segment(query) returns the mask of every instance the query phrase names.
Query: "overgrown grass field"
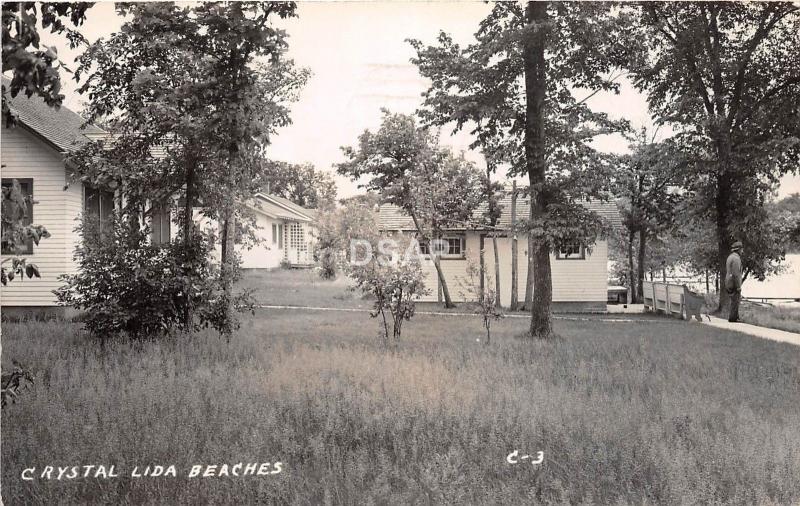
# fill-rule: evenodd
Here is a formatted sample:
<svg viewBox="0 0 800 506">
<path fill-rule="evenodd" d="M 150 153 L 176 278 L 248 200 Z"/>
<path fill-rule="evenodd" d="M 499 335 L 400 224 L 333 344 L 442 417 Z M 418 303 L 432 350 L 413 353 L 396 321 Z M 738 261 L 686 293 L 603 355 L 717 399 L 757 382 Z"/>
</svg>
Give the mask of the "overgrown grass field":
<svg viewBox="0 0 800 506">
<path fill-rule="evenodd" d="M 2 494 L 5 504 L 149 503 L 166 504 L 615 504 L 797 504 L 800 498 L 800 348 L 693 323 L 651 318 L 635 323 L 559 320 L 555 328 L 564 339 L 550 343 L 520 341 L 527 320 L 510 318 L 496 323 L 491 346 L 475 341 L 484 335 L 478 317 L 417 315 L 404 329 L 404 338 L 395 351 L 383 350 L 377 338 L 377 322 L 364 313 L 260 309 L 228 343 L 210 332 L 158 342 L 97 344 L 88 340 L 77 325 L 60 323 L 3 324 L 3 366 L 13 358 L 37 370 L 37 383 L 2 413 Z M 23 468 L 115 463 L 121 478 L 21 481 Z M 283 473 L 267 476 L 186 478 L 190 466 L 282 461 Z M 147 465 L 176 465 L 179 477 L 131 478 L 124 474 Z M 542 465 L 508 464 L 505 457 L 515 449 L 527 454 L 545 453 Z M 336 297 L 337 285 L 332 283 L 320 297 Z M 281 283 L 309 273 L 276 276 Z"/>
</svg>

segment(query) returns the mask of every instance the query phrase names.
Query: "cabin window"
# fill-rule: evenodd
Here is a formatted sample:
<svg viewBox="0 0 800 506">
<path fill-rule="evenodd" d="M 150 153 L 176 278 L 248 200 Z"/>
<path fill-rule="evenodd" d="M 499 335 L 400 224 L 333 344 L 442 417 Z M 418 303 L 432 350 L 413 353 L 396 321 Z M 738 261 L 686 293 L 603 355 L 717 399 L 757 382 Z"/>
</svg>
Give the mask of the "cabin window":
<svg viewBox="0 0 800 506">
<path fill-rule="evenodd" d="M 33 179 L 29 178 L 26 179 L 2 178 L 2 225 L 4 234 L 7 227 L 21 218 L 23 226 L 32 224 L 33 218 Z M 33 239 L 28 239 L 22 244 L 17 244 L 14 249 L 7 241 L 2 241 L 2 254 L 33 254 Z M 25 200 L 26 205 L 19 207 L 12 199 L 12 189 L 14 185 L 15 180 L 19 185 L 22 196 Z"/>
<path fill-rule="evenodd" d="M 154 245 L 162 245 L 170 243 L 171 237 L 171 209 L 168 203 L 163 203 L 159 204 L 154 204 L 151 213 L 151 240 Z"/>
<path fill-rule="evenodd" d="M 277 249 L 283 249 L 284 233 L 284 228 L 283 224 L 276 224 L 272 223 L 272 244 L 277 245 Z"/>
<path fill-rule="evenodd" d="M 464 258 L 465 254 L 465 236 L 446 236 L 434 243 L 436 252 L 440 253 L 440 257 L 445 259 L 450 258 Z M 431 253 L 428 241 L 419 241 L 420 253 L 426 255 L 430 255 Z"/>
<path fill-rule="evenodd" d="M 85 185 L 84 188 L 84 212 L 86 216 L 97 220 L 100 230 L 109 222 L 114 210 L 114 192 L 109 190 L 95 188 Z"/>
<path fill-rule="evenodd" d="M 556 258 L 562 260 L 581 260 L 585 259 L 585 248 L 581 244 L 577 242 L 573 242 L 568 244 L 561 247 L 557 253 Z"/>
</svg>

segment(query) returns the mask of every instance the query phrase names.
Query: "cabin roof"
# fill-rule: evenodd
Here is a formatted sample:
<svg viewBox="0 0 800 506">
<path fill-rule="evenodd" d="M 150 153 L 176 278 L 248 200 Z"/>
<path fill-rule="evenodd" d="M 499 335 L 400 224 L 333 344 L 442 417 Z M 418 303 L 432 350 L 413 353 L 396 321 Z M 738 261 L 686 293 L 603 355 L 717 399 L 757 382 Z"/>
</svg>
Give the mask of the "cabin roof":
<svg viewBox="0 0 800 506">
<path fill-rule="evenodd" d="M 389 231 L 416 230 L 412 219 L 398 206 L 391 204 L 381 204 L 379 214 L 379 229 Z M 607 202 L 596 200 L 589 200 L 580 203 L 588 209 L 595 212 L 608 221 L 613 228 L 618 228 L 622 226 L 621 216 L 615 202 L 611 201 Z M 511 228 L 511 195 L 508 191 L 501 200 L 502 210 L 500 218 L 497 225 L 499 229 L 507 230 Z M 466 224 L 462 227 L 456 227 L 451 230 L 479 230 L 483 228 L 478 224 L 481 219 L 482 214 L 486 212 L 488 204 L 483 202 L 473 213 L 474 224 Z M 517 201 L 516 212 L 518 220 L 527 218 L 529 214 L 529 197 L 518 197 Z"/>
<path fill-rule="evenodd" d="M 79 115 L 63 105 L 58 108 L 48 106 L 40 96 L 34 94 L 30 97 L 26 97 L 23 90 L 13 99 L 8 92 L 6 96 L 9 100 L 9 109 L 21 125 L 45 141 L 60 152 L 66 152 L 74 150 L 89 141 L 87 134 L 104 134 L 103 130 L 93 125 L 84 126 L 85 120 Z M 11 80 L 3 76 L 2 83 L 7 91 L 10 86 Z"/>
<path fill-rule="evenodd" d="M 252 207 L 258 211 L 273 217 L 293 221 L 297 221 L 308 222 L 313 221 L 316 217 L 315 211 L 304 208 L 286 199 L 271 194 L 259 193 L 255 196 L 256 201 Z"/>
</svg>

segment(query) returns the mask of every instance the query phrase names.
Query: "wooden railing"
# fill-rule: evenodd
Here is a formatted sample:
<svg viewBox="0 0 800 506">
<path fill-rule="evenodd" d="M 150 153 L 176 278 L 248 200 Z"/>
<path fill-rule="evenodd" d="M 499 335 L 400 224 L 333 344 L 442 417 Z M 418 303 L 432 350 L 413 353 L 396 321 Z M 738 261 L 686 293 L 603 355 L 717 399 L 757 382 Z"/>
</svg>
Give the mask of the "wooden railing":
<svg viewBox="0 0 800 506">
<path fill-rule="evenodd" d="M 701 302 L 701 297 L 693 294 L 689 290 L 685 285 L 646 281 L 643 281 L 643 301 L 646 310 L 673 315 L 686 319 L 695 309 L 699 309 Z M 691 309 L 686 306 L 691 304 Z"/>
</svg>

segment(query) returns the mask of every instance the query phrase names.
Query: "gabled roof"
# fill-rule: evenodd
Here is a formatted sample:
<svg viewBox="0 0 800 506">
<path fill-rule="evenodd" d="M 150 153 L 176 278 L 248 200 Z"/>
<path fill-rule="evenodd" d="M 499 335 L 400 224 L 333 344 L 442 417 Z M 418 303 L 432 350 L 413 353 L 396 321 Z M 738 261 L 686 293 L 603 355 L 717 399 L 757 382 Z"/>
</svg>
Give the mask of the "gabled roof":
<svg viewBox="0 0 800 506">
<path fill-rule="evenodd" d="M 92 125 L 81 128 L 85 122 L 82 117 L 64 106 L 57 108 L 48 106 L 40 96 L 32 95 L 29 99 L 22 90 L 16 97 L 10 99 L 10 93 L 5 94 L 9 100 L 9 107 L 19 124 L 35 134 L 60 152 L 66 152 L 74 150 L 88 141 L 87 135 L 106 133 L 101 129 Z M 11 80 L 3 76 L 2 83 L 8 90 Z"/>
<path fill-rule="evenodd" d="M 293 221 L 310 222 L 316 218 L 316 213 L 297 205 L 286 199 L 274 195 L 262 193 L 255 194 L 256 203 L 251 207 L 257 211 L 272 217 Z"/>
<path fill-rule="evenodd" d="M 313 210 L 302 207 L 289 200 L 279 196 L 271 194 L 259 194 L 264 196 L 279 205 L 287 208 L 308 218 L 312 220 L 316 218 L 316 210 Z"/>
<path fill-rule="evenodd" d="M 400 208 L 392 204 L 381 204 L 379 214 L 379 228 L 386 231 L 416 230 L 412 219 Z M 621 216 L 615 202 L 605 202 L 597 200 L 590 200 L 580 203 L 588 209 L 595 212 L 608 221 L 613 228 L 618 228 L 622 226 Z M 498 221 L 498 228 L 506 230 L 510 229 L 511 223 L 511 193 L 506 193 L 500 202 L 503 207 L 500 219 Z M 529 199 L 525 197 L 518 197 L 516 208 L 517 219 L 521 220 L 527 218 L 529 214 Z M 482 203 L 473 213 L 473 223 L 479 223 L 482 215 L 488 207 L 488 203 Z M 452 230 L 477 230 L 482 228 L 478 225 L 466 224 L 462 227 L 456 227 Z"/>
</svg>

